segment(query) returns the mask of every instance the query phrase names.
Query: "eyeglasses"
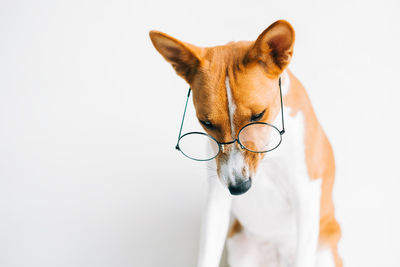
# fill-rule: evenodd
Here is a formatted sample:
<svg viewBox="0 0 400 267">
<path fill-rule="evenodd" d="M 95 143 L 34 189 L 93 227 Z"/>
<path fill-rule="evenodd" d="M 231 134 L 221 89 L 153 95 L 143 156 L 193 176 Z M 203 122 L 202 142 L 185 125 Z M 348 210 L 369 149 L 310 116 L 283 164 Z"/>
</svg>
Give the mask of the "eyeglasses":
<svg viewBox="0 0 400 267">
<path fill-rule="evenodd" d="M 181 124 L 177 143 L 175 148 L 188 158 L 198 161 L 207 161 L 216 158 L 221 151 L 224 151 L 224 146 L 238 142 L 241 149 L 244 149 L 254 153 L 264 153 L 269 152 L 277 148 L 282 143 L 282 136 L 285 132 L 283 110 L 283 106 L 281 84 L 281 78 L 279 78 L 280 101 L 281 107 L 282 130 L 271 124 L 263 122 L 253 122 L 246 125 L 240 129 L 236 139 L 228 142 L 219 142 L 214 137 L 202 132 L 189 132 L 181 135 L 188 102 L 191 92 L 191 87 L 188 92 L 183 116 Z M 209 147 L 205 150 L 200 150 L 199 147 L 204 148 L 208 145 Z"/>
</svg>

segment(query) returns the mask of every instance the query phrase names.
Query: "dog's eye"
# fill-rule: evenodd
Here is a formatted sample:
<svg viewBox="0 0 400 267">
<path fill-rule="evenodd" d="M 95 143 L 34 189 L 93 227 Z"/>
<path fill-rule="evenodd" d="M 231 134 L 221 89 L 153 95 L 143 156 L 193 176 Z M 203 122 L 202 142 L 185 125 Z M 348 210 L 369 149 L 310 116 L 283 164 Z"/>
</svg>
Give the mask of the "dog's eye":
<svg viewBox="0 0 400 267">
<path fill-rule="evenodd" d="M 205 126 L 206 128 L 210 129 L 214 129 L 215 127 L 211 122 L 207 121 L 205 121 L 199 120 L 201 124 Z"/>
<path fill-rule="evenodd" d="M 265 110 L 260 113 L 256 114 L 251 117 L 251 121 L 259 121 L 264 115 L 266 110 Z"/>
</svg>

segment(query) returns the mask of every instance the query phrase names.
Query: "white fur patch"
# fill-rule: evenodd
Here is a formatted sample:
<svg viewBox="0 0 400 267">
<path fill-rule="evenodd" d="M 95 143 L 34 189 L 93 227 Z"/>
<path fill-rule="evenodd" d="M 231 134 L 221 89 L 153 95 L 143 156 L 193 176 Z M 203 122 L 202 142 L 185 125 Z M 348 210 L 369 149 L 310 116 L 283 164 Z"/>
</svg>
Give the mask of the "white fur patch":
<svg viewBox="0 0 400 267">
<path fill-rule="evenodd" d="M 243 178 L 249 177 L 249 169 L 245 161 L 242 153 L 237 147 L 235 143 L 227 146 L 230 146 L 229 152 L 229 156 L 226 162 L 222 162 L 220 166 L 220 176 L 223 182 L 227 185 L 236 185 L 238 182 L 243 181 Z M 232 140 L 236 139 L 235 130 L 234 119 L 234 115 L 236 110 L 236 106 L 233 98 L 231 88 L 229 82 L 229 77 L 227 76 L 225 81 L 226 87 L 228 106 L 231 129 Z"/>
<path fill-rule="evenodd" d="M 236 185 L 236 184 L 241 181 L 237 179 L 249 176 L 248 169 L 241 151 L 238 150 L 235 144 L 230 145 L 233 146 L 229 153 L 229 157 L 227 161 L 222 163 L 221 162 L 220 171 L 220 175 L 223 182 L 227 185 L 231 184 L 232 185 Z M 245 173 L 243 173 L 243 170 L 245 170 Z"/>
<path fill-rule="evenodd" d="M 308 183 L 303 183 L 298 190 L 297 205 L 297 227 L 298 231 L 297 238 L 298 238 L 297 245 L 296 266 L 303 267 L 311 266 L 315 263 L 319 232 L 320 206 L 321 189 L 322 179 L 317 179 L 315 180 L 308 180 Z"/>
<path fill-rule="evenodd" d="M 207 203 L 203 212 L 202 223 L 201 237 L 197 267 L 208 267 L 213 266 L 217 267 L 219 264 L 224 245 L 224 240 L 225 240 L 229 225 L 231 198 L 225 187 L 211 174 L 208 180 L 209 184 Z"/>
<path fill-rule="evenodd" d="M 332 252 L 329 248 L 325 247 L 319 247 L 317 251 L 316 264 L 315 266 L 318 267 L 335 267 L 334 259 L 332 253 Z"/>
<path fill-rule="evenodd" d="M 235 132 L 234 119 L 234 115 L 236 110 L 236 106 L 233 99 L 231 88 L 229 82 L 229 77 L 227 76 L 225 81 L 227 96 L 228 104 L 229 114 L 231 129 L 232 138 L 235 139 Z"/>
<path fill-rule="evenodd" d="M 279 260 L 279 252 L 277 246 L 274 244 L 266 242 L 253 234 L 246 231 L 241 232 L 236 234 L 231 238 L 227 241 L 228 257 L 228 262 L 230 267 L 235 267 L 266 266 L 266 262 L 269 266 L 281 266 Z"/>
</svg>

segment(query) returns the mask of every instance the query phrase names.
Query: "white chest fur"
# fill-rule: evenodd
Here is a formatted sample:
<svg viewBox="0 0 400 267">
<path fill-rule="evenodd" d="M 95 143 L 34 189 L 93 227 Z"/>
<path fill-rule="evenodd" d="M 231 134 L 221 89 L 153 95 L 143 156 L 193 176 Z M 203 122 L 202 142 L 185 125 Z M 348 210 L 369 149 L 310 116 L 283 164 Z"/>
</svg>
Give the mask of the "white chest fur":
<svg viewBox="0 0 400 267">
<path fill-rule="evenodd" d="M 247 230 L 256 235 L 264 238 L 268 240 L 279 242 L 279 240 L 285 236 L 295 236 L 295 219 L 294 208 L 288 196 L 288 191 L 285 185 L 276 179 L 280 176 L 267 175 L 264 173 L 259 173 L 256 178 L 258 181 L 253 186 L 249 192 L 239 197 L 234 197 L 232 204 L 232 212 L 235 216 Z"/>
</svg>

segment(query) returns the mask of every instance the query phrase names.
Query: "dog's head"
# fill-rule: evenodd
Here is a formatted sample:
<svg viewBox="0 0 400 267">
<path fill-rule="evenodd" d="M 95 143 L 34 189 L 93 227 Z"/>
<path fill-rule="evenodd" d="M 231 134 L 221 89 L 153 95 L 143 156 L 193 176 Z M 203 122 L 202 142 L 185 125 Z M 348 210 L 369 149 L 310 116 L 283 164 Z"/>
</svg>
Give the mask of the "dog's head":
<svg viewBox="0 0 400 267">
<path fill-rule="evenodd" d="M 155 47 L 167 61 L 171 63 L 177 74 L 189 83 L 193 92 L 193 100 L 198 120 L 206 132 L 220 142 L 228 142 L 236 139 L 239 130 L 248 123 L 256 121 L 265 122 L 272 122 L 278 116 L 280 109 L 280 103 L 278 81 L 280 75 L 288 65 L 292 57 L 294 41 L 294 30 L 288 22 L 280 20 L 269 26 L 254 42 L 234 42 L 221 46 L 202 48 L 180 41 L 163 33 L 155 31 L 150 31 L 150 37 Z M 237 142 L 226 146 L 216 157 L 217 173 L 221 180 L 229 189 L 232 194 L 241 194 L 247 191 L 251 185 L 251 180 L 255 175 L 259 164 L 264 154 L 255 153 L 242 149 Z"/>
</svg>

